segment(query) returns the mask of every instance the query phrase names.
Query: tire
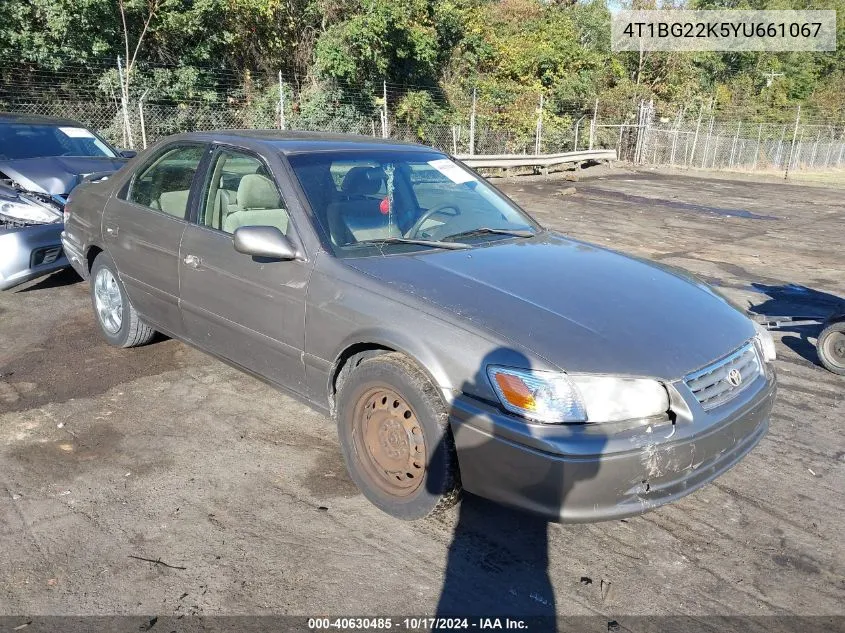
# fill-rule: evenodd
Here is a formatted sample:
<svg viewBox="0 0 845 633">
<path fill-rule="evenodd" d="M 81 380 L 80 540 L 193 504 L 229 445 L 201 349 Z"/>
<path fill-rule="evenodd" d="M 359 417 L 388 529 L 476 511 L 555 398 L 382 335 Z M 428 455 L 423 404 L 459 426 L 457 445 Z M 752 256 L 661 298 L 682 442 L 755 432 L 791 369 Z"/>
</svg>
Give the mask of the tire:
<svg viewBox="0 0 845 633">
<path fill-rule="evenodd" d="M 845 319 L 828 324 L 823 330 L 819 336 L 817 342 L 817 351 L 820 359 L 825 368 L 834 373 L 840 375 L 845 375 Z"/>
<path fill-rule="evenodd" d="M 130 301 L 112 260 L 104 251 L 95 258 L 91 271 L 90 280 L 91 296 L 95 317 L 106 340 L 113 346 L 124 348 L 139 346 L 148 343 L 156 332 L 140 318 Z"/>
<path fill-rule="evenodd" d="M 381 510 L 399 519 L 411 521 L 441 513 L 459 502 L 461 490 L 458 466 L 446 408 L 440 395 L 429 379 L 411 359 L 399 353 L 391 352 L 362 360 L 350 359 L 350 363 L 359 362 L 338 387 L 336 416 L 341 447 L 350 477 L 365 496 Z"/>
</svg>

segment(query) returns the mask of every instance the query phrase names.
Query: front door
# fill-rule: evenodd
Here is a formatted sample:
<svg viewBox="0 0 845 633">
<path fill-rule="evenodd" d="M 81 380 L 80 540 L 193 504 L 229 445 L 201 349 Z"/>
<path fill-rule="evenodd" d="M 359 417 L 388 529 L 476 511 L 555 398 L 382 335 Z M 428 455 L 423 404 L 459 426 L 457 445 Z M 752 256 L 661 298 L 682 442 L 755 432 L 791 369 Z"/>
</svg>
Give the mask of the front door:
<svg viewBox="0 0 845 633">
<path fill-rule="evenodd" d="M 178 305 L 179 293 L 179 249 L 185 227 L 191 188 L 204 152 L 207 146 L 199 144 L 179 144 L 166 147 L 137 171 L 123 192 L 109 201 L 104 211 L 103 226 L 106 248 L 116 265 L 132 304 L 138 312 L 154 325 L 170 334 L 183 335 L 182 323 Z"/>
<path fill-rule="evenodd" d="M 188 338 L 201 347 L 246 368 L 279 385 L 302 393 L 304 380 L 305 296 L 310 264 L 297 260 L 285 261 L 263 260 L 234 251 L 232 236 L 237 227 L 250 225 L 275 226 L 290 238 L 293 230 L 283 198 L 272 173 L 263 160 L 255 154 L 221 147 L 210 161 L 202 195 L 199 199 L 195 223 L 189 224 L 184 233 L 180 254 L 181 307 Z"/>
</svg>

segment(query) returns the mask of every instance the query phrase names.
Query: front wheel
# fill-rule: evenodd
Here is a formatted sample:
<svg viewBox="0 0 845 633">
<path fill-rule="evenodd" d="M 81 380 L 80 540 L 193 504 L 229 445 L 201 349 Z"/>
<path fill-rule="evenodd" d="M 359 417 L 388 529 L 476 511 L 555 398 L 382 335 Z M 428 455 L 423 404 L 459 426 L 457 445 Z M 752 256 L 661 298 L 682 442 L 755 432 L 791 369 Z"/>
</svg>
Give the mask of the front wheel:
<svg viewBox="0 0 845 633">
<path fill-rule="evenodd" d="M 845 375 L 845 319 L 832 323 L 823 329 L 817 340 L 817 348 L 819 357 L 823 365 L 832 372 L 841 375 Z"/>
<path fill-rule="evenodd" d="M 109 343 L 117 347 L 127 348 L 146 344 L 154 337 L 155 331 L 140 318 L 132 305 L 120 280 L 114 263 L 104 251 L 97 256 L 92 267 L 90 277 L 92 301 L 96 318 L 103 334 Z"/>
<path fill-rule="evenodd" d="M 461 490 L 453 440 L 448 424 L 448 415 L 440 395 L 425 374 L 407 357 L 398 353 L 388 353 L 363 360 L 342 382 L 337 393 L 337 418 L 340 443 L 349 474 L 359 489 L 373 504 L 394 517 L 405 520 L 414 520 L 442 512 L 458 502 Z"/>
</svg>

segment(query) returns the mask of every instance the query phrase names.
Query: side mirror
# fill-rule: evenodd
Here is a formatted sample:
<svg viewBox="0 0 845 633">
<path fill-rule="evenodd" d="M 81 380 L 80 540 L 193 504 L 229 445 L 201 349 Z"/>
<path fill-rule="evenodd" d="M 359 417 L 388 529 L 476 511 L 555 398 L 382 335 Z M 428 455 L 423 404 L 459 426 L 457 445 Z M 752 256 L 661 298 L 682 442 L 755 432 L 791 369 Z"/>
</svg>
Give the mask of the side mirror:
<svg viewBox="0 0 845 633">
<path fill-rule="evenodd" d="M 134 158 L 139 153 L 135 150 L 127 149 L 120 149 L 118 152 L 121 157 L 129 159 Z"/>
<path fill-rule="evenodd" d="M 271 226 L 244 226 L 236 229 L 233 236 L 234 249 L 239 252 L 256 257 L 261 257 L 279 260 L 292 260 L 297 258 L 297 249 L 278 228 Z"/>
</svg>

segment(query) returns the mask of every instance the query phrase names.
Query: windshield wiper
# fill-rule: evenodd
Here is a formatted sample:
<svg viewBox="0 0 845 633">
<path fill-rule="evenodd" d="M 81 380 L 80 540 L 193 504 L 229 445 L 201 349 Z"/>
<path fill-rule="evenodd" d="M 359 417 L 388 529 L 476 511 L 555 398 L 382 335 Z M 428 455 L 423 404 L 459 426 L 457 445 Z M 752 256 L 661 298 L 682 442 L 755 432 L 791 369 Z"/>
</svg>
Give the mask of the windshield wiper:
<svg viewBox="0 0 845 633">
<path fill-rule="evenodd" d="M 472 248 L 470 245 L 461 243 L 432 240 L 392 237 L 378 238 L 358 241 L 353 245 L 366 244 L 374 244 L 378 245 L 385 244 L 412 244 L 444 249 L 457 250 Z"/>
<path fill-rule="evenodd" d="M 512 229 L 508 229 L 481 227 L 446 236 L 443 238 L 451 240 L 468 237 L 473 237 L 477 235 L 490 234 L 496 234 L 527 238 L 536 235 L 536 232 L 532 230 Z"/>
</svg>

